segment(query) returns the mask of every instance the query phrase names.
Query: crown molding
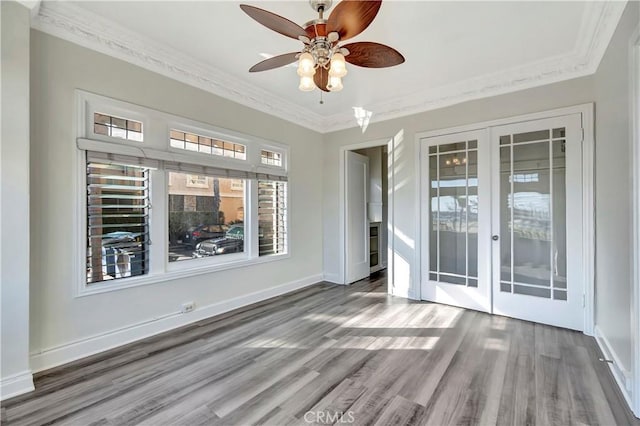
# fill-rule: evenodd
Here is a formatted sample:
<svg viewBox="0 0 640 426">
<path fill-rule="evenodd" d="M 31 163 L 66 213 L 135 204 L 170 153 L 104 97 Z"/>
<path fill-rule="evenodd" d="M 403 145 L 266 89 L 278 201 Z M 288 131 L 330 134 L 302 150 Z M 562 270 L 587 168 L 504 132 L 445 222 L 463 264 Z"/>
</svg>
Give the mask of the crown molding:
<svg viewBox="0 0 640 426">
<path fill-rule="evenodd" d="M 357 126 L 351 109 L 328 116 L 323 116 L 254 85 L 248 83 L 173 49 L 168 48 L 135 32 L 69 2 L 29 2 L 37 4 L 38 15 L 32 19 L 32 27 L 55 36 L 131 63 L 152 71 L 318 132 L 325 133 Z M 595 73 L 611 39 L 626 5 L 626 1 L 586 2 L 575 47 L 569 54 L 552 58 L 440 87 L 428 88 L 371 105 L 366 105 L 366 109 L 373 112 L 371 123 L 379 122 L 440 108 L 464 102 L 508 93 L 579 77 Z"/>
<path fill-rule="evenodd" d="M 33 28 L 82 46 L 108 55 L 193 86 L 249 107 L 294 123 L 318 132 L 324 131 L 322 116 L 312 111 L 303 109 L 299 106 L 257 86 L 249 84 L 231 75 L 182 53 L 176 49 L 168 48 L 157 42 L 116 23 L 69 2 L 57 1 L 48 1 L 41 4 L 37 15 L 32 21 Z"/>
</svg>

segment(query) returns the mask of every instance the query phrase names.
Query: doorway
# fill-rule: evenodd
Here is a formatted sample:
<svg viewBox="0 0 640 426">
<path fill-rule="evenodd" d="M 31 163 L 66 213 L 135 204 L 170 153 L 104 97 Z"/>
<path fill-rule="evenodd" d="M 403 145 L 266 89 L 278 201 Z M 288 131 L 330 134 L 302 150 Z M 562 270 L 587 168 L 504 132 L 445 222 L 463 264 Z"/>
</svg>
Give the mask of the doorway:
<svg viewBox="0 0 640 426">
<path fill-rule="evenodd" d="M 388 201 L 388 153 L 387 142 L 381 145 L 379 141 L 377 145 L 369 145 L 360 149 L 345 150 L 344 155 L 344 179 L 345 245 L 345 285 L 368 277 L 371 274 L 387 268 Z"/>
<path fill-rule="evenodd" d="M 430 137 L 421 139 L 422 232 L 421 285 L 422 299 L 571 329 L 584 330 L 584 324 L 583 163 L 581 115 L 576 113 L 555 117 L 543 118 Z"/>
</svg>

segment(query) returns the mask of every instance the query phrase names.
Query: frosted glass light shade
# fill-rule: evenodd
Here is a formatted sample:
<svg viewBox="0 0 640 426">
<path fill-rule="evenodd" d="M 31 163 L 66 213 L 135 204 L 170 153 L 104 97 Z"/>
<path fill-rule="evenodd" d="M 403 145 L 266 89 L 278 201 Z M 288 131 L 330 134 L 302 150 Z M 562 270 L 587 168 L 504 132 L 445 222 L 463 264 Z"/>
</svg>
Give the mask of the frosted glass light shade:
<svg viewBox="0 0 640 426">
<path fill-rule="evenodd" d="M 305 52 L 300 55 L 299 60 L 297 72 L 299 76 L 312 77 L 315 73 L 315 62 L 313 57 L 309 52 Z"/>
<path fill-rule="evenodd" d="M 340 77 L 330 76 L 328 82 L 327 89 L 332 92 L 337 92 L 342 90 L 343 88 L 342 80 Z"/>
<path fill-rule="evenodd" d="M 311 91 L 315 89 L 315 84 L 313 78 L 309 76 L 301 76 L 300 80 L 299 89 L 299 90 L 304 91 Z"/>
<path fill-rule="evenodd" d="M 335 53 L 331 59 L 331 63 L 329 72 L 329 76 L 334 77 L 344 77 L 347 73 L 346 64 L 344 56 L 340 53 Z"/>
</svg>

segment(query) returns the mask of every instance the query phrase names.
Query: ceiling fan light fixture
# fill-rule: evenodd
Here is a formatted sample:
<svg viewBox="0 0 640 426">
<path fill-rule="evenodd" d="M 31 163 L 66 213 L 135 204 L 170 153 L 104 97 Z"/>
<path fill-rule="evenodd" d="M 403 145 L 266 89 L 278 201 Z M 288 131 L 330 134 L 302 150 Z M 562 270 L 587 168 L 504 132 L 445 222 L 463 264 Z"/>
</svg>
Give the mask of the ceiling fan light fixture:
<svg viewBox="0 0 640 426">
<path fill-rule="evenodd" d="M 318 18 L 307 22 L 303 27 L 277 14 L 243 3 L 239 7 L 250 17 L 264 26 L 287 37 L 303 42 L 302 52 L 292 52 L 268 58 L 251 67 L 248 72 L 259 72 L 293 64 L 297 61 L 297 73 L 300 78 L 299 90 L 310 91 L 316 88 L 326 92 L 336 92 L 343 89 L 342 78 L 348 74 L 345 56 L 349 57 L 348 63 L 366 68 L 385 68 L 401 64 L 406 60 L 398 51 L 386 45 L 374 42 L 341 43 L 360 34 L 369 26 L 376 16 L 380 8 L 382 0 L 341 0 L 326 20 L 323 14 L 331 7 L 332 0 L 309 0 L 312 7 L 318 14 Z"/>
<path fill-rule="evenodd" d="M 315 61 L 312 55 L 308 52 L 305 52 L 300 55 L 298 63 L 298 67 L 297 72 L 299 76 L 304 77 L 312 77 L 315 73 Z"/>
<path fill-rule="evenodd" d="M 314 80 L 311 76 L 301 76 L 300 79 L 299 90 L 307 92 L 308 91 L 313 91 L 316 87 Z"/>
<path fill-rule="evenodd" d="M 329 77 L 336 77 L 340 78 L 346 76 L 347 72 L 346 66 L 346 62 L 343 54 L 337 52 L 332 55 L 331 62 L 329 72 Z"/>
<path fill-rule="evenodd" d="M 327 88 L 330 92 L 338 92 L 342 90 L 343 88 L 342 78 L 340 77 L 334 76 L 330 76 L 328 81 Z"/>
</svg>

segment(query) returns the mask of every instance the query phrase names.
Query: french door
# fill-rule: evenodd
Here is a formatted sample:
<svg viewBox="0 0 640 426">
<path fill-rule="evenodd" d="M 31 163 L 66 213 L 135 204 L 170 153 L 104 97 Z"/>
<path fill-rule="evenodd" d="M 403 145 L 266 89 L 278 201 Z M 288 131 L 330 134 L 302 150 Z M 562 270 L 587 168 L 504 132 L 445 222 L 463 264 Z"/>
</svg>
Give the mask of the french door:
<svg viewBox="0 0 640 426">
<path fill-rule="evenodd" d="M 422 299 L 578 330 L 583 329 L 582 228 L 582 161 L 580 116 L 576 114 L 553 118 L 522 122 L 474 131 L 422 139 L 423 230 Z"/>
<path fill-rule="evenodd" d="M 422 299 L 488 312 L 491 312 L 490 263 L 490 225 L 491 220 L 490 189 L 490 152 L 485 130 L 440 136 L 422 141 L 422 166 L 423 256 Z"/>
</svg>

